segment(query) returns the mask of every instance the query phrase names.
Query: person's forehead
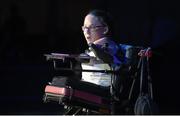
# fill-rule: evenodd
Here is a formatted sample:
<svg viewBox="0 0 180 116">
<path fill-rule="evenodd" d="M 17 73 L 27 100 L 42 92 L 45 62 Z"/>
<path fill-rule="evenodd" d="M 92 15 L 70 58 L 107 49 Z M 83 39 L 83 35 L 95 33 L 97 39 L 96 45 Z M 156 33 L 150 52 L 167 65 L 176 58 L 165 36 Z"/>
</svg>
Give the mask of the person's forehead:
<svg viewBox="0 0 180 116">
<path fill-rule="evenodd" d="M 89 25 L 96 25 L 101 24 L 101 23 L 98 17 L 97 17 L 93 15 L 89 14 L 85 17 L 84 24 Z"/>
</svg>

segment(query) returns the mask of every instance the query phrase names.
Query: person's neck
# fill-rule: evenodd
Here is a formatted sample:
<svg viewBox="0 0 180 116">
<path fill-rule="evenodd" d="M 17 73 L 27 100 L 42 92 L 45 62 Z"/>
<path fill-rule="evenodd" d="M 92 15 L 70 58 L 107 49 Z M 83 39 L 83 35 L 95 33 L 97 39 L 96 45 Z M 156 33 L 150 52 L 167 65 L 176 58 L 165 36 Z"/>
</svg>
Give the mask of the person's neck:
<svg viewBox="0 0 180 116">
<path fill-rule="evenodd" d="M 103 37 L 93 42 L 93 44 L 98 44 L 105 40 L 108 40 L 110 38 L 108 37 Z"/>
</svg>

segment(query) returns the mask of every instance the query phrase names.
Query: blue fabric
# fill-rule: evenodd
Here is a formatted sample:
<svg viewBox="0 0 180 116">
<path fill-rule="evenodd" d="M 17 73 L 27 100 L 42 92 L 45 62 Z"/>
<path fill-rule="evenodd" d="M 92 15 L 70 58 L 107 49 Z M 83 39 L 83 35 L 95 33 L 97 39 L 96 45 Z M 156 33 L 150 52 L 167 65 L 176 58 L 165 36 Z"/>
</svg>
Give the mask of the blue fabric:
<svg viewBox="0 0 180 116">
<path fill-rule="evenodd" d="M 132 52 L 133 46 L 131 45 L 123 44 L 119 44 L 119 49 L 123 54 L 123 58 L 122 56 L 121 60 L 124 64 L 128 64 L 130 59 L 131 61 L 132 59 L 133 52 L 132 54 L 133 50 Z"/>
</svg>

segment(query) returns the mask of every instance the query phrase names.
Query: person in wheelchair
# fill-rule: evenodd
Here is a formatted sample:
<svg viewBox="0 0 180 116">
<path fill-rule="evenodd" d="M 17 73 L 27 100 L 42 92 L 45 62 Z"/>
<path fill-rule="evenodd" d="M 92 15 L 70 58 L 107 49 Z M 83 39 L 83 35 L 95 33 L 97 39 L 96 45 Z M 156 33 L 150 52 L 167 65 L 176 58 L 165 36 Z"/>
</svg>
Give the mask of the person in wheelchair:
<svg viewBox="0 0 180 116">
<path fill-rule="evenodd" d="M 91 10 L 85 17 L 84 21 L 84 25 L 82 26 L 82 30 L 84 34 L 87 43 L 89 47 L 89 48 L 85 53 L 85 54 L 96 58 L 91 60 L 89 63 L 81 63 L 81 65 L 82 69 L 91 70 L 111 70 L 115 72 L 118 72 L 123 67 L 125 59 L 118 57 L 119 53 L 119 47 L 117 43 L 113 41 L 112 36 L 112 30 L 113 26 L 112 17 L 108 13 L 101 10 Z M 109 90 L 111 94 L 112 100 L 116 103 L 120 101 L 120 97 L 122 86 L 120 73 L 115 74 L 111 73 L 103 72 L 82 72 L 82 81 L 93 83 L 100 86 L 107 88 L 109 88 Z M 115 110 L 114 113 L 116 112 Z"/>
</svg>

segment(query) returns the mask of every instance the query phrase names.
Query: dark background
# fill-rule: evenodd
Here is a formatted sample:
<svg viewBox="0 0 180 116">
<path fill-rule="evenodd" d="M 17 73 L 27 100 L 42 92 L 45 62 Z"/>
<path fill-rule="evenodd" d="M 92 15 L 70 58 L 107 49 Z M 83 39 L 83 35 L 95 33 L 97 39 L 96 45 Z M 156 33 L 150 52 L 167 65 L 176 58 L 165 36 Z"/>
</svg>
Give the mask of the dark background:
<svg viewBox="0 0 180 116">
<path fill-rule="evenodd" d="M 180 19 L 179 7 L 175 0 L 125 0 L 121 1 L 117 0 L 1 0 L 0 3 L 0 83 L 0 114 L 57 114 L 61 111 L 62 107 L 54 104 L 44 104 L 42 100 L 45 86 L 52 78 L 54 76 L 51 62 L 46 61 L 46 59 L 42 54 L 54 52 L 77 54 L 83 52 L 87 46 L 82 33 L 81 28 L 84 17 L 89 10 L 96 8 L 105 10 L 111 13 L 114 18 L 115 34 L 114 38 L 116 42 L 140 46 L 148 46 L 152 47 L 154 53 L 151 59 L 151 73 L 153 82 L 154 98 L 160 108 L 160 114 L 180 114 L 179 85 L 180 80 L 179 71 L 179 25 Z"/>
</svg>

